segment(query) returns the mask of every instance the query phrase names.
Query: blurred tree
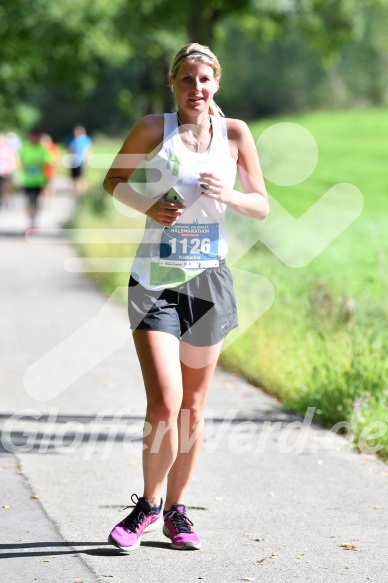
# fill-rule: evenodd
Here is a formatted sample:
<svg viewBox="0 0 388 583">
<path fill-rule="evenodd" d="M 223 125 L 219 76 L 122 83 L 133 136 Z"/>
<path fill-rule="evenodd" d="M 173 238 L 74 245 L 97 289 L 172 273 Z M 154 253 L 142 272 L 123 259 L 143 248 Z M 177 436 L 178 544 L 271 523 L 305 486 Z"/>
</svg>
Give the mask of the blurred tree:
<svg viewBox="0 0 388 583">
<path fill-rule="evenodd" d="M 227 115 L 233 117 L 241 117 L 246 120 L 273 115 L 279 112 L 303 110 L 317 104 L 316 100 L 317 96 L 328 99 L 328 95 L 323 92 L 326 74 L 319 56 L 311 52 L 295 30 L 290 30 L 268 42 L 258 35 L 246 38 L 236 23 L 229 21 L 224 24 L 223 35 L 218 44 L 218 54 L 222 63 L 227 63 L 227 72 L 221 81 L 221 89 L 216 100 Z"/>
<path fill-rule="evenodd" d="M 260 66 L 273 95 L 273 105 L 281 109 L 288 101 L 296 108 L 310 103 L 307 93 L 321 74 L 318 61 L 334 62 L 339 47 L 362 34 L 367 6 L 376 11 L 385 5 L 384 0 L 239 0 L 180 0 L 179 4 L 164 0 L 85 0 L 63 0 L 57 3 L 50 0 L 35 0 L 33 6 L 29 0 L 3 0 L 0 10 L 0 118 L 10 123 L 34 118 L 31 104 L 43 112 L 46 127 L 62 133 L 65 125 L 88 117 L 90 129 L 114 131 L 121 125 L 119 119 L 128 121 L 145 113 L 170 110 L 173 105 L 170 92 L 166 91 L 168 64 L 178 48 L 189 40 L 203 42 L 217 49 L 227 39 L 228 71 L 235 70 L 238 75 L 243 75 L 241 57 L 248 58 L 255 54 L 254 45 L 259 45 Z M 265 87 L 256 84 L 246 102 L 246 109 L 254 116 L 258 110 L 265 111 Z M 283 67 L 281 75 L 270 77 L 261 60 L 270 57 L 269 68 L 277 68 L 292 55 L 299 54 L 298 67 L 293 60 L 294 72 Z M 379 70 L 383 63 L 382 53 L 384 42 L 368 44 L 365 36 L 365 50 Z M 286 77 L 295 88 L 284 93 L 282 82 Z M 225 99 L 235 95 L 234 88 L 225 84 Z M 374 87 L 375 95 L 383 93 L 383 78 Z M 298 91 L 298 83 L 302 83 L 303 91 Z M 249 86 L 249 75 L 244 82 Z M 372 30 L 378 25 L 371 23 Z"/>
<path fill-rule="evenodd" d="M 357 43 L 346 43 L 330 69 L 329 79 L 334 95 L 341 105 L 348 103 L 369 102 L 378 105 L 384 104 L 388 97 L 388 3 L 378 11 L 372 6 L 368 5 L 365 9 L 360 26 L 360 37 Z"/>
<path fill-rule="evenodd" d="M 320 19 L 313 25 L 309 19 L 294 18 L 280 34 L 275 34 L 268 28 L 247 20 L 246 14 L 239 19 L 229 19 L 223 22 L 222 32 L 218 41 L 218 53 L 222 62 L 227 63 L 227 70 L 218 99 L 220 105 L 229 115 L 251 119 L 281 112 L 305 110 L 314 107 L 335 107 L 363 103 L 383 104 L 388 99 L 388 37 L 386 33 L 388 26 L 388 6 L 378 2 L 353 3 L 348 6 L 358 7 L 353 19 L 351 31 L 343 30 L 340 43 L 335 49 L 330 35 L 324 35 L 322 29 L 315 39 L 314 30 L 323 28 Z"/>
<path fill-rule="evenodd" d="M 96 0 L 92 3 L 87 0 L 63 0 L 59 3 L 48 0 L 34 0 L 33 4 L 28 0 L 4 0 L 0 6 L 0 85 L 2 89 L 0 104 L 0 118 L 7 114 L 7 119 L 18 121 L 18 104 L 30 101 L 31 97 L 42 91 L 48 83 L 71 87 L 79 95 L 85 94 L 93 87 L 95 78 L 98 73 L 98 58 L 105 59 L 108 54 L 110 62 L 121 62 L 130 55 L 130 45 L 120 40 L 115 34 L 112 18 L 120 1 Z"/>
</svg>

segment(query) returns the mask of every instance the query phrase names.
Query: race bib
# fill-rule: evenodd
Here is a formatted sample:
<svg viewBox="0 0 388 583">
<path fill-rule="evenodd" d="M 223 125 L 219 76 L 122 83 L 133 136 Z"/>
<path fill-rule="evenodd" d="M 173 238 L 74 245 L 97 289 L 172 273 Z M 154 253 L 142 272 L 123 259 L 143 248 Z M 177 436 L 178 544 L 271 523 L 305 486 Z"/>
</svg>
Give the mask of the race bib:
<svg viewBox="0 0 388 583">
<path fill-rule="evenodd" d="M 40 170 L 39 166 L 33 165 L 29 166 L 27 166 L 26 171 L 27 174 L 31 176 L 36 176 L 40 171 Z"/>
<path fill-rule="evenodd" d="M 185 268 L 200 269 L 219 266 L 218 250 L 219 236 L 219 223 L 210 223 L 208 224 L 177 224 L 171 227 L 167 227 L 163 230 L 160 247 L 160 266 Z"/>
</svg>

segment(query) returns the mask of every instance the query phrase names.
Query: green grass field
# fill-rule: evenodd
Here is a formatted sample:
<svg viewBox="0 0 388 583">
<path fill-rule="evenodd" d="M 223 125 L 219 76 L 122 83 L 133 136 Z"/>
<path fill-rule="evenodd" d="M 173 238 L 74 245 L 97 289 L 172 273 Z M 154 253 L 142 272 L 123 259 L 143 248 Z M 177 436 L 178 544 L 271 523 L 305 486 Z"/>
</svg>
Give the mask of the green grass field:
<svg viewBox="0 0 388 583">
<path fill-rule="evenodd" d="M 268 191 L 274 202 L 279 203 L 295 218 L 299 218 L 331 188 L 339 183 L 351 183 L 361 191 L 365 206 L 359 217 L 313 259 L 300 267 L 291 267 L 260 241 L 260 233 L 265 225 L 230 213 L 228 219 L 231 247 L 230 265 L 239 269 L 236 273 L 236 289 L 241 323 L 245 331 L 228 346 L 221 356 L 221 365 L 244 376 L 280 399 L 288 410 L 304 414 L 307 407 L 316 407 L 314 419 L 329 427 L 338 422 L 356 418 L 355 444 L 367 451 L 374 449 L 383 457 L 388 457 L 387 407 L 388 387 L 388 334 L 386 325 L 388 312 L 388 276 L 387 269 L 388 231 L 386 227 L 388 187 L 387 171 L 388 109 L 357 110 L 320 112 L 254 123 L 250 127 L 256 140 L 272 124 L 285 121 L 299 124 L 311 132 L 318 144 L 319 160 L 314 172 L 302 183 L 291 186 L 279 186 L 266 181 Z M 131 228 L 134 222 L 116 211 L 109 196 L 103 194 L 101 187 L 96 186 L 80 203 L 75 226 Z M 97 264 L 95 274 L 106 294 L 126 284 L 134 247 L 127 245 L 82 245 L 82 253 L 89 257 L 122 257 L 117 273 L 99 273 Z M 259 319 L 254 315 L 263 299 L 254 284 L 256 275 L 265 278 L 273 288 L 274 302 Z M 323 230 L 328 220 L 338 221 L 340 200 L 329 208 L 329 219 L 325 215 L 315 231 Z M 246 249 L 243 256 L 234 264 L 233 249 Z M 106 151 L 107 145 L 102 142 L 96 146 L 98 151 Z M 110 152 L 118 149 L 118 144 L 109 143 Z M 94 171 L 93 181 L 99 180 L 101 175 Z M 309 247 L 308 238 L 302 244 Z"/>
</svg>

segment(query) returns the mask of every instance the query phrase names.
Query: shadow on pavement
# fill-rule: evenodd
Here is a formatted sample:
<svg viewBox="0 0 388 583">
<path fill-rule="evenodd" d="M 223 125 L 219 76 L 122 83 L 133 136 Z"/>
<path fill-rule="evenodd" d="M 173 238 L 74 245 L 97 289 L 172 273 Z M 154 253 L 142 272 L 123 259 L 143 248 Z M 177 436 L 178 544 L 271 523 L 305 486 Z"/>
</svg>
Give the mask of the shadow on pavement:
<svg viewBox="0 0 388 583">
<path fill-rule="evenodd" d="M 0 559 L 7 559 L 29 557 L 36 557 L 68 555 L 86 554 L 90 556 L 125 556 L 129 553 L 110 546 L 108 542 L 47 542 L 24 543 L 0 544 L 0 551 L 18 551 L 20 548 L 20 552 L 0 552 Z M 141 546 L 154 547 L 163 549 L 172 550 L 170 542 L 152 541 L 146 541 L 142 540 Z M 99 547 L 103 546 L 108 548 L 94 548 L 80 549 L 76 547 Z M 68 550 L 55 550 L 60 547 L 72 547 Z M 34 551 L 34 549 L 43 549 L 47 549 Z M 26 550 L 31 548 L 31 551 Z"/>
<path fill-rule="evenodd" d="M 24 543 L 22 540 L 20 543 L 0 544 L 0 551 L 16 551 L 20 550 L 20 552 L 0 552 L 0 559 L 6 559 L 28 557 L 53 556 L 65 555 L 69 554 L 74 555 L 82 553 L 88 553 L 88 551 L 97 551 L 97 549 L 78 549 L 73 547 L 88 546 L 107 546 L 108 542 L 54 542 L 50 541 L 44 542 Z M 61 547 L 70 548 L 67 550 L 55 550 Z M 106 549 L 107 554 L 111 549 Z M 34 549 L 42 549 L 35 552 Z M 111 553 L 114 554 L 113 548 Z M 29 551 L 26 549 L 32 549 Z"/>
</svg>

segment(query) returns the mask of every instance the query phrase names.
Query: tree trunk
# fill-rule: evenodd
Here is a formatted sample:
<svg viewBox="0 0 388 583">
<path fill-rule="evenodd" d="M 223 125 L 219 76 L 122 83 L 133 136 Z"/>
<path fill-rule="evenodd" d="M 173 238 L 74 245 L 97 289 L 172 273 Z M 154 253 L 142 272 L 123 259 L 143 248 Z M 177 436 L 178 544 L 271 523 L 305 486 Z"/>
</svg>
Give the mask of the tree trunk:
<svg viewBox="0 0 388 583">
<path fill-rule="evenodd" d="M 213 43 L 214 37 L 214 29 L 219 16 L 218 11 L 211 7 L 206 0 L 190 0 L 189 7 L 187 25 L 187 30 L 190 43 L 191 42 L 196 42 L 210 47 Z"/>
</svg>

